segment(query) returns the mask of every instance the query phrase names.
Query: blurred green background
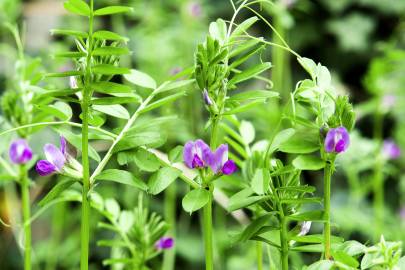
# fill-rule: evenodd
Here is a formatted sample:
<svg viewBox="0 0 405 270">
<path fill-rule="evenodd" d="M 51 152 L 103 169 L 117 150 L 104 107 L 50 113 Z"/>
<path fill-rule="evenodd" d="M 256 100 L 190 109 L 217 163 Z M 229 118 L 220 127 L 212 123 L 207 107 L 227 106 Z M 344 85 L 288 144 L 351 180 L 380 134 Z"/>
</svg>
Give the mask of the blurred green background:
<svg viewBox="0 0 405 270">
<path fill-rule="evenodd" d="M 373 126 L 375 122 L 375 107 L 389 95 L 395 95 L 395 104 L 389 107 L 383 117 L 383 138 L 394 138 L 401 147 L 405 149 L 405 0 L 280 0 L 274 8 L 257 8 L 276 28 L 284 37 L 292 48 L 301 55 L 322 63 L 332 71 L 334 83 L 340 92 L 349 94 L 357 112 L 358 119 L 351 149 L 340 160 L 337 174 L 333 183 L 333 219 L 341 236 L 365 242 L 373 242 L 373 216 L 370 202 L 372 198 L 368 185 L 373 165 L 373 152 L 377 144 L 373 137 Z M 161 83 L 183 69 L 193 66 L 195 46 L 207 35 L 209 22 L 221 18 L 229 21 L 234 11 L 228 0 L 96 0 L 96 6 L 120 4 L 133 7 L 135 12 L 97 20 L 97 28 L 111 29 L 130 38 L 131 57 L 122 59 L 122 65 L 142 70 L 152 76 Z M 63 1 L 53 0 L 22 1 L 18 0 L 0 0 L 0 92 L 15 87 L 14 72 L 17 53 L 12 36 L 2 24 L 7 22 L 20 25 L 23 29 L 25 50 L 31 59 L 41 59 L 42 66 L 38 69 L 48 72 L 66 69 L 66 62 L 52 57 L 52 53 L 72 47 L 73 41 L 51 37 L 49 30 L 53 28 L 68 28 L 85 30 L 86 22 L 75 16 L 70 16 L 63 10 Z M 54 206 L 33 224 L 34 246 L 34 256 L 38 269 L 54 269 L 56 261 L 59 269 L 76 269 L 79 256 L 79 226 L 80 212 L 76 203 Z M 204 134 L 206 115 L 202 107 L 200 93 L 196 91 L 190 91 L 188 97 L 160 110 L 159 115 L 177 114 L 179 118 L 163 128 L 168 135 L 167 149 Z M 401 208 L 405 209 L 404 156 L 384 167 L 386 178 L 385 206 L 386 218 L 384 234 L 388 240 L 405 240 L 405 211 L 401 214 Z M 238 223 L 223 209 L 216 205 L 214 220 L 216 231 L 218 261 L 219 269 L 243 270 L 255 268 L 254 244 L 231 246 L 230 231 L 238 229 Z M 177 258 L 176 269 L 203 269 L 203 251 L 198 214 L 190 216 L 182 210 L 179 199 L 177 214 Z M 294 59 L 282 51 L 269 49 L 261 56 L 274 64 L 274 73 L 265 74 L 274 81 L 274 90 L 284 94 L 293 90 L 296 81 L 306 76 Z M 0 226 L 0 270 L 21 269 L 22 261 L 19 247 L 20 236 L 5 226 Z M 270 103 L 252 110 L 239 118 L 250 120 L 256 127 L 259 138 L 265 138 L 274 130 L 274 124 L 280 113 L 276 104 Z M 19 207 L 15 188 L 0 181 L 0 217 L 7 221 L 18 217 Z M 107 185 L 100 188 L 100 193 L 117 199 L 123 208 L 132 208 L 137 202 L 137 191 L 119 186 Z M 109 249 L 95 246 L 95 239 L 104 237 L 105 232 L 97 228 L 96 223 L 101 217 L 93 213 L 91 269 L 110 269 L 102 266 L 101 260 L 109 256 Z M 37 179 L 32 191 L 35 204 L 54 184 L 56 179 Z M 273 34 L 265 24 L 259 21 L 252 29 L 252 34 L 274 41 Z M 35 137 L 34 151 L 39 152 L 44 142 L 57 139 L 49 130 Z M 147 203 L 151 209 L 163 214 L 163 196 L 147 197 Z M 321 187 L 320 174 L 305 174 L 305 182 Z M 292 258 L 296 267 L 316 259 L 310 255 L 301 257 L 297 255 Z M 69 82 L 60 79 L 45 82 L 60 87 L 67 87 Z M 254 15 L 245 9 L 236 21 L 240 21 Z M 7 148 L 8 140 L 1 138 L 0 149 L 3 154 Z M 177 184 L 178 199 L 186 190 L 186 186 Z M 53 229 L 52 224 L 59 224 L 58 230 Z M 104 149 L 102 145 L 97 145 L 98 149 Z"/>
</svg>

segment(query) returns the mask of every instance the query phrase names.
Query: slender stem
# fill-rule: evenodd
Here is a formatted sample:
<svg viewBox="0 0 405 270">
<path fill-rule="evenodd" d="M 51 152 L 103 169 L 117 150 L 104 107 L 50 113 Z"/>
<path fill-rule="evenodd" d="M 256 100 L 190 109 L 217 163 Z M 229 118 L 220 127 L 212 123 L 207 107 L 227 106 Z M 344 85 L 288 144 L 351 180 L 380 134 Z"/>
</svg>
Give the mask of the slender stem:
<svg viewBox="0 0 405 270">
<path fill-rule="evenodd" d="M 288 259 L 288 242 L 287 231 L 288 233 L 287 222 L 284 213 L 284 211 L 281 204 L 279 204 L 280 225 L 281 227 L 280 235 L 281 249 L 281 254 L 282 270 L 287 270 L 289 269 L 288 264 L 289 264 Z"/>
<path fill-rule="evenodd" d="M 325 168 L 324 171 L 324 215 L 325 219 L 324 228 L 324 247 L 325 257 L 328 261 L 331 257 L 331 235 L 330 208 L 331 186 L 331 177 L 333 173 L 334 167 L 334 161 L 327 160 Z"/>
<path fill-rule="evenodd" d="M 164 205 L 165 219 L 170 226 L 170 232 L 171 236 L 175 238 L 176 232 L 176 182 L 172 183 L 165 191 Z M 165 250 L 164 255 L 163 261 L 162 270 L 174 270 L 176 250 L 174 246 L 173 248 Z"/>
<path fill-rule="evenodd" d="M 263 246 L 262 242 L 258 241 L 256 241 L 256 248 L 257 264 L 257 269 L 259 270 L 263 270 Z"/>
<path fill-rule="evenodd" d="M 149 103 L 159 91 L 163 85 L 162 85 L 149 95 L 147 99 L 145 99 L 132 116 L 122 130 L 115 138 L 112 144 L 107 152 L 97 167 L 94 171 L 90 178 L 90 183 L 92 184 L 99 173 L 101 173 L 104 168 L 113 154 L 114 147 L 116 146 L 125 135 L 125 134 L 132 126 L 142 111 Z"/>
<path fill-rule="evenodd" d="M 20 165 L 20 183 L 22 198 L 22 205 L 24 228 L 24 270 L 31 270 L 31 223 L 27 222 L 30 218 L 30 204 L 29 185 L 29 181 L 26 169 L 24 165 Z"/>
<path fill-rule="evenodd" d="M 213 241 L 212 226 L 213 228 L 212 219 L 212 191 L 208 202 L 204 207 L 203 210 L 203 224 L 204 238 L 205 256 L 205 260 L 206 270 L 212 270 L 214 269 L 213 258 Z"/>
<path fill-rule="evenodd" d="M 89 222 L 90 204 L 88 199 L 88 195 L 90 188 L 90 173 L 89 162 L 88 147 L 89 139 L 88 141 L 89 125 L 89 106 L 90 102 L 92 74 L 91 73 L 91 63 L 93 44 L 93 10 L 94 5 L 93 0 L 90 0 L 89 32 L 87 43 L 87 56 L 86 61 L 85 84 L 83 91 L 83 99 L 81 104 L 82 114 L 82 156 L 83 178 L 82 200 L 81 231 L 81 265 L 80 263 L 81 270 L 88 270 L 90 227 Z"/>
<path fill-rule="evenodd" d="M 383 231 L 384 211 L 384 178 L 382 170 L 383 168 L 383 163 L 381 159 L 382 158 L 378 158 L 375 168 L 373 182 L 373 191 L 374 195 L 373 200 L 373 204 L 375 220 L 375 231 L 374 238 L 377 242 Z"/>
<path fill-rule="evenodd" d="M 57 266 L 58 256 L 60 256 L 60 250 L 57 245 L 59 245 L 61 240 L 64 227 L 66 211 L 66 205 L 65 203 L 61 203 L 54 208 L 52 215 L 52 237 L 50 247 L 49 254 L 46 267 L 47 270 L 52 270 L 57 269 Z"/>
</svg>

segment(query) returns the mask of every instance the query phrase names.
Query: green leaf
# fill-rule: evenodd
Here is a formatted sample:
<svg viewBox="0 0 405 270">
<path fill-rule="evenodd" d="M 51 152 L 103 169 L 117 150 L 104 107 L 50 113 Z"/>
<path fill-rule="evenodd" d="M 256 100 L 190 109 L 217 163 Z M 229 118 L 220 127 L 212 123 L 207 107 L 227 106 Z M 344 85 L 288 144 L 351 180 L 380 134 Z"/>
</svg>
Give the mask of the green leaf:
<svg viewBox="0 0 405 270">
<path fill-rule="evenodd" d="M 153 147 L 157 147 L 163 145 L 166 140 L 166 139 L 165 135 L 161 132 L 151 132 L 147 131 L 145 132 L 141 132 L 134 134 L 128 135 L 117 144 L 114 149 L 114 152 L 117 152 L 134 148 L 142 146 Z"/>
<path fill-rule="evenodd" d="M 149 172 L 153 172 L 157 171 L 160 167 L 160 163 L 156 156 L 148 151 L 144 149 L 140 148 L 135 154 L 133 157 L 133 160 L 140 170 Z"/>
<path fill-rule="evenodd" d="M 324 212 L 320 210 L 316 210 L 312 211 L 304 212 L 299 212 L 288 216 L 288 219 L 298 221 L 318 221 L 322 222 L 325 221 L 324 214 Z"/>
<path fill-rule="evenodd" d="M 47 194 L 38 204 L 38 206 L 42 207 L 47 204 L 51 201 L 58 197 L 59 197 L 59 195 L 70 187 L 77 181 L 75 180 L 66 180 L 56 184 Z"/>
<path fill-rule="evenodd" d="M 312 153 L 318 150 L 319 150 L 319 142 L 313 139 L 313 137 L 311 138 L 299 136 L 295 136 L 290 139 L 282 144 L 279 148 L 280 152 L 290 153 L 301 154 L 305 154 Z"/>
<path fill-rule="evenodd" d="M 342 251 L 332 251 L 332 255 L 334 260 L 342 263 L 346 265 L 354 268 L 357 269 L 359 265 L 359 262 L 355 259 L 344 252 Z"/>
<path fill-rule="evenodd" d="M 130 54 L 130 51 L 126 48 L 118 47 L 107 46 L 103 47 L 100 47 L 96 48 L 93 52 L 93 56 L 102 56 L 119 55 L 125 55 Z"/>
<path fill-rule="evenodd" d="M 268 170 L 259 168 L 261 169 L 259 169 L 256 170 L 251 182 L 251 188 L 256 194 L 261 195 L 265 194 L 269 189 L 269 184 L 271 179 L 269 174 Z"/>
<path fill-rule="evenodd" d="M 238 113 L 244 112 L 255 107 L 259 104 L 263 103 L 266 100 L 253 100 L 248 102 L 247 102 L 234 108 L 232 108 L 224 113 L 226 115 L 230 115 Z"/>
<path fill-rule="evenodd" d="M 228 210 L 232 212 L 233 211 L 243 208 L 245 208 L 253 204 L 257 203 L 261 201 L 270 198 L 267 196 L 253 196 L 245 198 L 244 198 L 237 200 L 230 200 L 229 207 L 228 205 Z"/>
<path fill-rule="evenodd" d="M 173 163 L 182 162 L 183 160 L 183 151 L 184 147 L 179 145 L 180 146 L 177 146 L 170 151 L 168 155 L 169 160 L 173 165 Z"/>
<path fill-rule="evenodd" d="M 209 28 L 209 32 L 212 38 L 217 40 L 222 44 L 224 44 L 226 40 L 227 32 L 227 27 L 225 21 L 221 19 L 217 19 L 217 21 L 215 22 L 211 22 Z"/>
<path fill-rule="evenodd" d="M 182 174 L 183 173 L 179 170 L 175 168 L 169 167 L 164 167 L 157 172 L 153 174 L 148 184 L 149 188 L 148 192 L 154 195 L 158 194 L 164 190 Z"/>
<path fill-rule="evenodd" d="M 342 244 L 339 248 L 339 250 L 343 251 L 347 254 L 351 256 L 356 256 L 364 253 L 365 252 L 366 252 L 367 247 L 364 245 L 356 241 L 352 240 L 351 241 L 347 241 Z"/>
<path fill-rule="evenodd" d="M 309 155 L 300 155 L 294 159 L 292 163 L 295 168 L 301 170 L 319 170 L 325 167 L 325 162 L 320 158 L 315 156 Z"/>
<path fill-rule="evenodd" d="M 324 241 L 324 236 L 321 234 L 317 234 L 315 235 L 311 235 L 297 236 L 293 236 L 289 239 L 300 243 L 323 243 Z M 332 236 L 331 238 L 331 242 L 334 243 L 341 243 L 345 240 L 344 239 L 340 237 Z"/>
<path fill-rule="evenodd" d="M 148 188 L 146 184 L 127 171 L 116 169 L 109 169 L 102 172 L 95 178 L 96 180 L 111 181 L 136 187 L 142 190 L 146 191 Z"/>
<path fill-rule="evenodd" d="M 145 88 L 156 89 L 157 85 L 154 79 L 147 74 L 134 69 L 132 69 L 129 74 L 124 75 L 125 79 L 134 84 Z"/>
<path fill-rule="evenodd" d="M 100 64 L 93 67 L 92 70 L 95 74 L 106 75 L 110 75 L 127 74 L 130 72 L 129 69 L 112 65 L 108 64 Z"/>
<path fill-rule="evenodd" d="M 95 98 L 91 100 L 91 104 L 98 105 L 105 105 L 124 104 L 130 103 L 134 104 L 138 104 L 142 102 L 141 97 L 137 96 L 133 96 L 135 97 L 109 97 Z"/>
<path fill-rule="evenodd" d="M 239 127 L 239 131 L 243 140 L 243 142 L 246 144 L 244 145 L 248 145 L 254 141 L 255 135 L 255 130 L 251 122 L 246 121 L 242 121 Z"/>
<path fill-rule="evenodd" d="M 82 72 L 80 71 L 64 71 L 66 72 L 62 72 L 50 73 L 46 74 L 45 77 L 64 77 L 77 76 L 81 76 L 82 74 Z"/>
<path fill-rule="evenodd" d="M 127 42 L 128 40 L 128 38 L 122 36 L 116 33 L 110 31 L 100 30 L 102 31 L 98 31 L 94 33 L 93 34 L 93 38 L 98 39 L 107 40 L 118 41 L 122 41 Z"/>
<path fill-rule="evenodd" d="M 85 32 L 81 31 L 68 30 L 62 29 L 53 29 L 49 32 L 51 32 L 51 35 L 59 35 L 72 36 L 78 38 L 87 38 L 88 36 L 89 35 Z"/>
<path fill-rule="evenodd" d="M 69 0 L 64 3 L 64 8 L 68 11 L 75 14 L 89 17 L 91 12 L 90 8 L 88 4 L 82 0 Z"/>
<path fill-rule="evenodd" d="M 231 40 L 236 38 L 238 36 L 242 34 L 243 36 L 247 30 L 248 29 L 256 22 L 259 20 L 258 17 L 254 16 L 254 17 L 249 18 L 238 25 L 232 33 L 230 38 Z"/>
<path fill-rule="evenodd" d="M 263 90 L 252 90 L 248 91 L 244 91 L 240 93 L 234 95 L 230 97 L 229 101 L 244 101 L 249 100 L 266 99 L 270 98 L 279 97 L 279 93 L 273 91 Z"/>
<path fill-rule="evenodd" d="M 268 62 L 266 62 L 261 64 L 260 64 L 245 70 L 240 73 L 237 74 L 229 81 L 229 85 L 234 85 L 241 82 L 245 81 L 254 77 L 271 68 L 272 66 L 272 64 Z"/>
<path fill-rule="evenodd" d="M 133 10 L 133 8 L 124 6 L 107 6 L 109 7 L 102 8 L 95 11 L 94 14 L 96 16 L 100 16 L 114 14 L 121 13 L 132 12 Z"/>
<path fill-rule="evenodd" d="M 117 118 L 125 119 L 129 119 L 130 117 L 130 116 L 127 110 L 123 106 L 119 105 L 93 105 L 92 108 L 97 111 L 113 116 Z"/>
<path fill-rule="evenodd" d="M 257 45 L 260 41 L 256 39 L 250 39 L 252 40 L 245 41 L 240 45 L 238 46 L 233 50 L 229 53 L 229 58 L 232 58 L 253 47 Z M 263 41 L 265 40 L 262 38 L 258 38 Z"/>
<path fill-rule="evenodd" d="M 115 199 L 111 198 L 109 198 L 105 200 L 105 209 L 110 216 L 115 220 L 116 220 L 119 218 L 120 212 L 120 207 L 118 203 Z"/>
<path fill-rule="evenodd" d="M 181 88 L 187 86 L 189 86 L 195 82 L 195 80 L 193 79 L 191 80 L 185 80 L 169 82 L 164 84 L 159 88 L 159 92 L 157 93 L 160 93 L 172 90 Z"/>
<path fill-rule="evenodd" d="M 86 56 L 87 55 L 83 52 L 59 52 L 54 55 L 55 57 L 64 58 L 81 58 Z"/>
<path fill-rule="evenodd" d="M 191 213 L 198 210 L 203 207 L 209 202 L 211 194 L 206 189 L 200 188 L 192 190 L 185 195 L 182 201 L 182 206 L 185 211 Z"/>
<path fill-rule="evenodd" d="M 315 62 L 311 59 L 307 58 L 303 57 L 305 58 L 297 58 L 298 61 L 301 65 L 310 75 L 313 80 L 315 80 L 317 71 L 317 66 Z"/>
<path fill-rule="evenodd" d="M 245 242 L 255 236 L 257 232 L 259 232 L 262 227 L 269 223 L 270 219 L 270 217 L 274 214 L 272 213 L 268 213 L 255 219 L 246 227 L 238 238 L 238 241 L 243 242 Z"/>
<path fill-rule="evenodd" d="M 93 90 L 97 91 L 96 92 L 108 94 L 125 93 L 132 93 L 132 89 L 129 86 L 117 83 L 104 81 L 102 82 L 96 82 L 91 85 Z"/>
<path fill-rule="evenodd" d="M 322 253 L 324 249 L 324 245 L 322 244 L 311 244 L 309 245 L 305 245 L 293 247 L 290 249 L 294 251 L 307 252 Z M 318 269 L 320 268 L 315 268 Z"/>
<path fill-rule="evenodd" d="M 323 260 L 316 262 L 312 264 L 304 270 L 332 270 L 334 266 L 335 263 L 333 261 L 327 260 Z"/>
<path fill-rule="evenodd" d="M 140 113 L 144 113 L 152 110 L 162 106 L 168 103 L 172 102 L 185 95 L 185 92 L 183 91 L 178 93 L 177 93 L 160 99 L 150 104 L 140 111 Z"/>
<path fill-rule="evenodd" d="M 276 134 L 274 138 L 271 143 L 270 149 L 270 153 L 272 153 L 278 149 L 283 143 L 287 141 L 294 135 L 296 131 L 294 129 L 290 128 L 283 130 Z"/>
<path fill-rule="evenodd" d="M 40 109 L 40 110 L 56 117 L 63 121 L 67 121 L 71 119 L 72 115 L 72 110 L 69 105 L 63 102 L 62 102 L 59 101 L 54 104 L 50 105 L 41 105 L 37 107 Z"/>
</svg>

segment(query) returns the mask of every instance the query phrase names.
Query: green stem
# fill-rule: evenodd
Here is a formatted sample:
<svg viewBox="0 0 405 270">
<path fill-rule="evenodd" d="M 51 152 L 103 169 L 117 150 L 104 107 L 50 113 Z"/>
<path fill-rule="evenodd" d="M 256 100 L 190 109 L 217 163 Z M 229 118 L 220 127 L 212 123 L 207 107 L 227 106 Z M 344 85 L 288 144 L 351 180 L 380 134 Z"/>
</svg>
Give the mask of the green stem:
<svg viewBox="0 0 405 270">
<path fill-rule="evenodd" d="M 213 228 L 212 219 L 212 191 L 208 202 L 204 207 L 203 210 L 203 224 L 204 238 L 205 256 L 205 260 L 206 270 L 212 270 L 214 269 L 213 258 L 213 241 L 212 226 Z"/>
<path fill-rule="evenodd" d="M 288 228 L 287 227 L 287 223 L 286 219 L 284 215 L 284 212 L 281 208 L 280 210 L 280 220 L 281 230 L 280 234 L 281 250 L 281 256 L 282 268 L 283 270 L 287 270 L 289 269 L 288 266 L 289 262 L 288 261 L 288 241 L 287 232 Z"/>
<path fill-rule="evenodd" d="M 331 257 L 331 233 L 330 210 L 331 188 L 331 177 L 333 173 L 334 167 L 334 161 L 327 160 L 325 168 L 324 171 L 324 215 L 325 219 L 324 228 L 324 247 L 325 257 L 328 261 Z"/>
<path fill-rule="evenodd" d="M 92 37 L 93 33 L 93 9 L 94 5 L 93 0 L 90 0 L 89 32 L 87 44 L 86 72 L 85 73 L 85 86 L 83 90 L 83 99 L 81 104 L 82 116 L 82 156 L 83 178 L 82 200 L 81 229 L 81 265 L 80 263 L 81 270 L 88 270 L 89 245 L 90 231 L 89 224 L 90 204 L 88 199 L 88 195 L 90 188 L 90 172 L 89 163 L 88 146 L 89 140 L 88 136 L 89 130 L 89 106 L 90 102 L 92 74 L 91 73 L 92 57 L 93 41 Z"/>
<path fill-rule="evenodd" d="M 65 218 L 66 212 L 66 204 L 62 203 L 61 203 L 54 208 L 52 215 L 52 236 L 49 253 L 46 269 L 48 270 L 52 270 L 57 269 L 57 266 L 58 256 L 60 256 L 58 245 L 60 245 L 61 240 L 64 227 Z"/>
<path fill-rule="evenodd" d="M 256 244 L 257 267 L 258 270 L 263 270 L 263 246 L 262 242 L 257 241 Z"/>
<path fill-rule="evenodd" d="M 384 212 L 384 179 L 382 170 L 383 166 L 383 162 L 379 158 L 375 167 L 373 182 L 373 191 L 374 195 L 373 200 L 373 204 L 375 220 L 375 228 L 374 241 L 378 241 L 381 235 L 383 230 Z"/>
<path fill-rule="evenodd" d="M 26 169 L 24 165 L 20 165 L 20 182 L 22 198 L 22 204 L 24 228 L 24 270 L 31 270 L 31 223 L 29 222 L 30 218 L 30 204 L 29 185 L 29 181 Z"/>
<path fill-rule="evenodd" d="M 170 226 L 170 232 L 171 236 L 175 238 L 176 232 L 176 182 L 172 183 L 165 191 L 164 205 L 165 219 Z M 164 255 L 162 269 L 165 270 L 174 270 L 176 250 L 174 246 L 173 248 L 169 249 L 164 252 Z"/>
</svg>

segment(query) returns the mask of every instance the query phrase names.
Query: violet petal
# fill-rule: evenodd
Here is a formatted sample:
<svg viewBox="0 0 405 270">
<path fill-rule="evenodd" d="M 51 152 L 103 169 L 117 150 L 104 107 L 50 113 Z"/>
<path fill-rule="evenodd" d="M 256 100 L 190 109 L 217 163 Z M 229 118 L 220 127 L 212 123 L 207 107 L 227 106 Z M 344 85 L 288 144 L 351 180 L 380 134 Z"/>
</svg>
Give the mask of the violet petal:
<svg viewBox="0 0 405 270">
<path fill-rule="evenodd" d="M 46 160 L 39 160 L 36 165 L 36 170 L 40 176 L 46 176 L 51 174 L 57 171 L 57 169 L 53 164 Z"/>
<path fill-rule="evenodd" d="M 31 160 L 32 158 L 32 151 L 29 146 L 26 140 L 22 139 L 18 139 L 11 144 L 9 151 L 9 155 L 12 162 L 16 164 L 24 164 Z"/>
<path fill-rule="evenodd" d="M 194 142 L 190 141 L 186 143 L 183 150 L 183 158 L 184 162 L 188 168 L 193 168 L 193 164 L 194 156 L 193 150 L 194 146 Z"/>
<path fill-rule="evenodd" d="M 229 160 L 225 162 L 224 167 L 223 165 L 221 172 L 222 170 L 222 173 L 226 175 L 230 175 L 234 173 L 237 169 L 237 167 L 234 161 L 233 160 Z"/>
<path fill-rule="evenodd" d="M 210 159 L 208 164 L 211 168 L 214 173 L 216 173 L 220 172 L 220 171 L 224 165 L 228 160 L 228 145 L 224 144 L 221 144 L 213 154 L 211 159 Z"/>
<path fill-rule="evenodd" d="M 162 237 L 157 241 L 155 245 L 156 249 L 160 250 L 165 249 L 169 249 L 173 247 L 174 245 L 174 239 L 170 237 Z"/>
<path fill-rule="evenodd" d="M 65 155 L 61 152 L 62 151 L 52 144 L 46 144 L 44 147 L 44 152 L 47 160 L 55 166 L 58 171 L 60 171 L 62 170 L 66 160 Z"/>
</svg>

